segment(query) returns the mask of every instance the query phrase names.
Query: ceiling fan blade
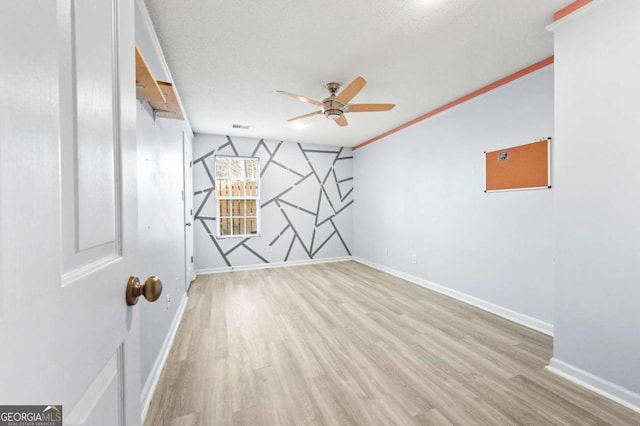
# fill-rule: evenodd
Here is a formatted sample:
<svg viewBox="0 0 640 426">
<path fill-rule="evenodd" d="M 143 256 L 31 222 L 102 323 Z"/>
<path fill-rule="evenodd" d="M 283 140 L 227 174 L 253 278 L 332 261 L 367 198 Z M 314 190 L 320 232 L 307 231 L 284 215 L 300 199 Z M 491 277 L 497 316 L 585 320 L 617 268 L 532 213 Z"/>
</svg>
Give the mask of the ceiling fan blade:
<svg viewBox="0 0 640 426">
<path fill-rule="evenodd" d="M 345 87 L 337 97 L 337 99 L 346 104 L 354 97 L 359 93 L 366 83 L 365 77 L 359 76 L 352 81 L 349 85 Z"/>
<path fill-rule="evenodd" d="M 345 116 L 344 115 L 340 115 L 335 121 L 339 126 L 343 127 L 348 125 L 348 123 Z"/>
<path fill-rule="evenodd" d="M 323 104 L 319 101 L 299 95 L 280 90 L 276 91 L 282 94 L 310 104 L 318 106 L 323 106 Z"/>
<path fill-rule="evenodd" d="M 322 111 L 316 111 L 311 113 L 310 113 L 295 117 L 287 120 L 289 122 L 310 117 L 315 115 L 322 114 Z"/>
<path fill-rule="evenodd" d="M 348 110 L 348 112 L 366 112 L 387 111 L 393 109 L 395 106 L 395 104 L 352 104 Z"/>
</svg>

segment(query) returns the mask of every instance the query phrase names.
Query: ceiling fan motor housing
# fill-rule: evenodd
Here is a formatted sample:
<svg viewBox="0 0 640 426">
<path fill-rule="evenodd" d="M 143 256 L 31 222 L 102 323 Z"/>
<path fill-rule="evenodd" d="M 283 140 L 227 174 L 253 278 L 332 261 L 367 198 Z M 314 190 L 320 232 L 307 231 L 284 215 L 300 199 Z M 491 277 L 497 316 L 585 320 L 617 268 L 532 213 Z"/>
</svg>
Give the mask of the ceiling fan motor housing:
<svg viewBox="0 0 640 426">
<path fill-rule="evenodd" d="M 333 95 L 323 100 L 323 112 L 325 116 L 329 119 L 333 119 L 334 120 L 338 118 L 343 115 L 346 104 L 340 101 Z"/>
</svg>

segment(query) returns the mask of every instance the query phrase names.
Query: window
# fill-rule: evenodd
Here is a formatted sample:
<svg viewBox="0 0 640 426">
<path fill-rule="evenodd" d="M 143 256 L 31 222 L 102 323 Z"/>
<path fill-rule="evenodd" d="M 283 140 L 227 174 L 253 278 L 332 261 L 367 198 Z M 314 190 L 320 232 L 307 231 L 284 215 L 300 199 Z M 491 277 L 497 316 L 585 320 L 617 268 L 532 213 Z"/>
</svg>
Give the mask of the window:
<svg viewBox="0 0 640 426">
<path fill-rule="evenodd" d="M 259 235 L 259 158 L 215 156 L 215 165 L 217 206 L 217 216 L 218 220 L 217 237 L 232 237 L 255 236 Z"/>
</svg>

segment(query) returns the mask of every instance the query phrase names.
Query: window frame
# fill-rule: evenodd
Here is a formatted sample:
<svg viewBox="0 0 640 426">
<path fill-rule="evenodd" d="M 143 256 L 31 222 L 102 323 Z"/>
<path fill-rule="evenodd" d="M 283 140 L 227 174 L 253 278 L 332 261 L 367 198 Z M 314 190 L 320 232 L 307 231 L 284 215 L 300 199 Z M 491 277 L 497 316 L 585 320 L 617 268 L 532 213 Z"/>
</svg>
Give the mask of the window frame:
<svg viewBox="0 0 640 426">
<path fill-rule="evenodd" d="M 261 216 L 260 212 L 261 180 L 260 157 L 224 155 L 214 155 L 214 171 L 213 169 L 215 187 L 214 190 L 214 195 L 216 199 L 216 230 L 215 235 L 217 239 L 240 238 L 251 238 L 261 236 Z M 218 178 L 217 173 L 218 164 L 217 159 L 222 159 L 245 160 L 255 160 L 256 164 L 256 180 L 248 180 L 244 176 L 244 183 L 254 181 L 257 187 L 256 196 L 248 196 L 245 194 L 242 196 L 218 196 Z M 232 201 L 230 211 L 230 215 L 223 217 L 231 220 L 231 232 L 233 232 L 233 200 L 239 200 L 246 201 L 251 200 L 255 200 L 256 208 L 255 219 L 256 217 L 256 234 L 247 233 L 224 235 L 221 234 L 221 201 L 228 200 Z M 245 233 L 247 229 L 246 221 L 249 217 L 253 218 L 255 216 L 246 216 L 246 205 L 245 203 L 245 208 L 244 215 L 234 217 L 241 217 L 245 219 L 245 228 Z M 231 182 L 231 180 L 227 178 L 227 182 Z"/>
</svg>

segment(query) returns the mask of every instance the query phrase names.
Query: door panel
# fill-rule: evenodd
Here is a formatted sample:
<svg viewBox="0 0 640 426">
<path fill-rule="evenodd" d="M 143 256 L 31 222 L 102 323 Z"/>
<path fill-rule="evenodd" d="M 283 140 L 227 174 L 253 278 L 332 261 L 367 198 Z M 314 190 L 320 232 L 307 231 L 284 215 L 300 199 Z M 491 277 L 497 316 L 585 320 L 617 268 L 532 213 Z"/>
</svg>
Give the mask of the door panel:
<svg viewBox="0 0 640 426">
<path fill-rule="evenodd" d="M 26 0 L 0 3 L 1 102 L 0 187 L 0 335 L 7 344 L 0 352 L 0 400 L 4 404 L 62 404 L 66 424 L 139 425 L 139 337 L 136 313 L 124 303 L 126 281 L 137 269 L 137 199 L 136 188 L 134 35 L 132 0 Z"/>
<path fill-rule="evenodd" d="M 76 149 L 77 203 L 77 247 L 79 251 L 114 242 L 116 233 L 115 222 L 115 176 L 114 171 L 115 151 L 119 142 L 114 131 L 114 125 L 117 121 L 117 108 L 114 108 L 114 99 L 117 106 L 117 93 L 114 89 L 114 47 L 116 43 L 112 29 L 114 20 L 115 7 L 111 0 L 73 0 L 72 5 L 71 25 L 72 29 L 72 43 L 75 47 L 72 61 L 75 66 L 76 134 L 73 143 Z"/>
<path fill-rule="evenodd" d="M 62 114 L 70 119 L 61 122 L 64 140 L 69 148 L 63 151 L 63 172 L 62 176 L 64 212 L 63 227 L 65 283 L 73 280 L 77 274 L 114 259 L 119 255 L 120 235 L 116 220 L 121 195 L 116 180 L 116 172 L 119 161 L 119 136 L 115 129 L 119 113 L 119 94 L 117 88 L 116 56 L 117 40 L 112 28 L 117 10 L 113 0 L 96 0 L 92 2 L 73 0 L 64 2 L 65 18 L 59 30 L 66 35 L 61 58 L 68 73 L 61 73 L 61 99 L 65 101 L 68 107 Z"/>
<path fill-rule="evenodd" d="M 122 373 L 120 352 L 113 356 L 102 370 L 95 378 L 81 398 L 75 405 L 72 410 L 66 417 L 65 425 L 72 426 L 101 424 L 102 420 L 112 417 L 112 413 L 117 413 L 121 412 L 120 403 Z"/>
</svg>

